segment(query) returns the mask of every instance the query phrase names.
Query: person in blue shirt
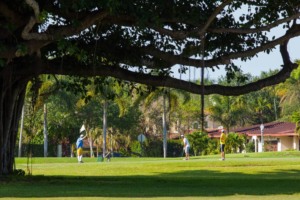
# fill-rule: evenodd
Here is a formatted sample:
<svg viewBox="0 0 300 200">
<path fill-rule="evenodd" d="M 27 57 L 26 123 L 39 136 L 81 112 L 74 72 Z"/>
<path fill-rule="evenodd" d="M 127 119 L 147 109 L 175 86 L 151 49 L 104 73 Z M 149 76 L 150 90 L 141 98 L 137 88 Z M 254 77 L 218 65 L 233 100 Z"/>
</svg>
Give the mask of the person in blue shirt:
<svg viewBox="0 0 300 200">
<path fill-rule="evenodd" d="M 83 153 L 83 141 L 86 136 L 85 137 L 82 133 L 78 139 L 77 139 L 76 143 L 77 153 L 78 163 L 83 163 L 82 159 Z"/>
</svg>

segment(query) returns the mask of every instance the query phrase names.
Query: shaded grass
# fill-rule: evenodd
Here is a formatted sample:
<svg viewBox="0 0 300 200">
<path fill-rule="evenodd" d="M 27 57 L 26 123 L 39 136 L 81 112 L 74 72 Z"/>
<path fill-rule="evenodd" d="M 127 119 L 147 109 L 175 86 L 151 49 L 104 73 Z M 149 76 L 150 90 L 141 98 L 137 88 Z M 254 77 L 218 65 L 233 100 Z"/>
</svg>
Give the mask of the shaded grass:
<svg viewBox="0 0 300 200">
<path fill-rule="evenodd" d="M 76 161 L 76 158 L 32 158 L 32 176 L 19 177 L 9 178 L 1 177 L 0 188 L 0 197 L 11 198 L 65 198 L 80 199 L 96 197 L 99 198 L 126 198 L 130 199 L 135 198 L 156 198 L 160 199 L 189 198 L 194 199 L 198 198 L 239 199 L 243 198 L 248 199 L 273 199 L 287 197 L 296 199 L 300 198 L 300 152 L 285 152 L 283 153 L 239 154 L 228 155 L 225 162 L 219 161 L 217 156 L 193 157 L 188 161 L 184 161 L 180 158 L 113 158 L 111 162 L 96 162 L 97 158 L 84 158 L 85 163 L 79 165 Z M 17 168 L 27 169 L 26 158 L 17 159 Z"/>
</svg>

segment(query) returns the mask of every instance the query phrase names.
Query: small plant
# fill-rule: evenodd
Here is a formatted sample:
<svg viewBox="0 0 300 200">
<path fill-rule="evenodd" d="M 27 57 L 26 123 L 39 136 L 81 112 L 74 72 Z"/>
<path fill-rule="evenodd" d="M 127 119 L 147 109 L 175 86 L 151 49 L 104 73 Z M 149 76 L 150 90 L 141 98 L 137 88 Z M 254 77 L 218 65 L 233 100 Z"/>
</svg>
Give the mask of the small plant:
<svg viewBox="0 0 300 200">
<path fill-rule="evenodd" d="M 256 151 L 255 150 L 255 146 L 254 142 L 250 142 L 246 144 L 246 152 L 248 153 Z"/>
<path fill-rule="evenodd" d="M 14 175 L 17 176 L 25 176 L 25 171 L 21 169 L 15 169 L 13 172 Z"/>
</svg>

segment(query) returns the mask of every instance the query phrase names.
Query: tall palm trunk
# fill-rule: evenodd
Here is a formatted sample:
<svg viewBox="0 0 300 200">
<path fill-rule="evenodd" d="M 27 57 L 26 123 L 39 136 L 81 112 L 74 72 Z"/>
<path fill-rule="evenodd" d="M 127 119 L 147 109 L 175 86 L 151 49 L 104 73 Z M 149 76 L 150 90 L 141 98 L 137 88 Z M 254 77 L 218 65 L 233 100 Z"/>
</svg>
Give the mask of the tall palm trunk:
<svg viewBox="0 0 300 200">
<path fill-rule="evenodd" d="M 18 153 L 18 157 L 21 157 L 22 155 L 22 140 L 24 121 L 24 112 L 25 106 L 23 105 L 22 109 L 21 120 L 21 124 L 20 131 L 19 140 Z"/>
<path fill-rule="evenodd" d="M 105 157 L 106 153 L 106 140 L 107 124 L 107 100 L 104 100 L 103 111 L 103 158 Z"/>
<path fill-rule="evenodd" d="M 205 35 L 202 34 L 201 37 L 201 46 L 202 60 L 201 77 L 202 92 L 201 95 L 201 131 L 204 132 L 205 126 L 204 128 L 205 120 L 205 115 L 204 111 L 205 107 L 204 102 L 205 104 L 204 94 L 205 90 L 204 89 L 204 71 L 205 61 L 204 57 L 205 49 Z"/>
<path fill-rule="evenodd" d="M 92 131 L 89 131 L 89 135 L 88 133 L 89 137 L 89 142 L 90 152 L 90 156 L 91 158 L 94 157 L 93 146 L 93 140 L 92 135 Z"/>
<path fill-rule="evenodd" d="M 163 148 L 164 158 L 168 157 L 167 156 L 167 134 L 166 119 L 166 107 L 165 103 L 166 105 L 165 98 L 165 92 L 163 95 L 163 121 L 162 119 L 163 123 Z"/>
<path fill-rule="evenodd" d="M 48 105 L 44 104 L 44 132 L 43 130 L 44 136 L 44 157 L 47 157 L 48 155 L 48 133 L 47 128 L 48 130 L 47 125 L 47 106 Z"/>
</svg>

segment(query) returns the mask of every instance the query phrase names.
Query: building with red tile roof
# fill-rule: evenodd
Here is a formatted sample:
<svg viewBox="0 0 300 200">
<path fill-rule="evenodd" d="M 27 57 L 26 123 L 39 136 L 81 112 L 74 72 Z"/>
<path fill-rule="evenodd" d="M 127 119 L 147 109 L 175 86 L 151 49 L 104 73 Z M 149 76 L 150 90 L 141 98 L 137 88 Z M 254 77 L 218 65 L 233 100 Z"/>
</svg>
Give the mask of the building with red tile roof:
<svg viewBox="0 0 300 200">
<path fill-rule="evenodd" d="M 296 123 L 286 122 L 271 122 L 269 123 L 263 124 L 263 129 L 261 132 L 261 124 L 254 125 L 247 127 L 230 130 L 230 132 L 233 132 L 247 135 L 247 137 L 251 142 L 251 140 L 256 143 L 258 152 L 262 151 L 260 146 L 263 137 L 264 144 L 265 149 L 268 144 L 268 151 L 283 151 L 291 149 L 295 150 L 299 150 L 299 142 L 300 144 L 299 135 L 295 132 L 296 127 Z M 207 132 L 210 138 L 219 138 L 220 134 L 217 129 L 207 130 Z"/>
</svg>

